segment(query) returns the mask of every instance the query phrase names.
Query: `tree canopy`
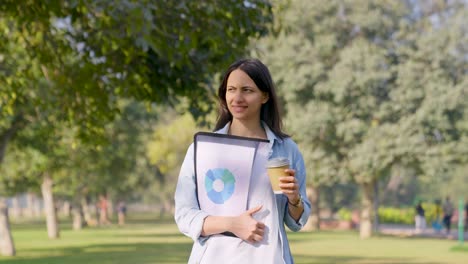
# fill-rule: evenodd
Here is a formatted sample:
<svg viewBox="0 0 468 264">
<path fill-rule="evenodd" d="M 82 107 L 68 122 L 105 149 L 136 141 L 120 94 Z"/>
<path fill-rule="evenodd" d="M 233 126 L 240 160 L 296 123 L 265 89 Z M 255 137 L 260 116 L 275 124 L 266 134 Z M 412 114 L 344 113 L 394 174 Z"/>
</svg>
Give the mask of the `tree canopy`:
<svg viewBox="0 0 468 264">
<path fill-rule="evenodd" d="M 196 116 L 209 110 L 210 104 L 205 104 L 203 98 L 209 97 L 210 81 L 212 74 L 222 69 L 233 60 L 244 53 L 244 49 L 250 39 L 266 34 L 272 17 L 270 4 L 266 1 L 138 1 L 41 1 L 25 5 L 7 0 L 0 5 L 0 60 L 2 64 L 0 71 L 0 85 L 2 89 L 2 120 L 11 119 L 21 112 L 17 107 L 19 103 L 26 100 L 35 106 L 52 106 L 63 114 L 65 118 L 81 125 L 83 134 L 99 130 L 101 121 L 111 119 L 117 110 L 116 99 L 120 97 L 132 97 L 143 101 L 176 103 L 181 96 L 189 99 L 188 109 Z"/>
<path fill-rule="evenodd" d="M 466 145 L 467 131 L 467 52 L 466 48 L 467 32 L 463 19 L 468 14 L 465 1 L 291 1 L 284 8 L 281 20 L 284 25 L 276 37 L 269 36 L 255 46 L 261 57 L 271 66 L 271 70 L 286 104 L 287 124 L 302 147 L 308 168 L 310 183 L 322 185 L 350 179 L 363 185 L 363 196 L 372 201 L 373 197 L 372 187 L 376 181 L 390 175 L 395 165 L 413 168 L 419 176 L 433 179 L 441 175 L 441 171 L 458 168 L 466 161 Z"/>
<path fill-rule="evenodd" d="M 210 81 L 212 76 L 235 58 L 242 55 L 249 40 L 267 34 L 268 24 L 272 19 L 271 6 L 267 1 L 258 0 L 246 2 L 232 1 L 222 3 L 218 1 L 154 1 L 43 1 L 22 5 L 14 1 L 5 0 L 0 5 L 0 160 L 3 160 L 8 142 L 23 131 L 19 146 L 30 147 L 41 147 L 37 143 L 45 141 L 60 142 L 49 137 L 69 126 L 68 131 L 93 144 L 106 140 L 105 124 L 111 121 L 119 112 L 119 98 L 129 98 L 150 103 L 180 105 L 180 99 L 186 97 L 185 109 L 197 117 L 211 109 Z M 34 129 L 24 130 L 26 126 L 33 126 Z"/>
</svg>

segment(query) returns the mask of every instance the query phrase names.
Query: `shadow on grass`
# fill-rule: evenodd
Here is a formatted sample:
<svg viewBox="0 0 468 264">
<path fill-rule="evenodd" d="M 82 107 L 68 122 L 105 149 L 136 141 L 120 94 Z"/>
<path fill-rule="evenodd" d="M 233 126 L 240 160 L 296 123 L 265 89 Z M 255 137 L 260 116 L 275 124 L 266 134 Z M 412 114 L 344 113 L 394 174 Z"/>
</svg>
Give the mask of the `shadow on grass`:
<svg viewBox="0 0 468 264">
<path fill-rule="evenodd" d="M 138 214 L 134 215 L 131 215 L 126 218 L 126 222 L 130 223 L 131 224 L 153 224 L 157 223 L 162 224 L 174 224 L 175 222 L 174 218 L 171 216 L 167 216 L 160 218 L 162 217 L 151 215 L 145 215 Z"/>
<path fill-rule="evenodd" d="M 462 245 L 458 245 L 451 248 L 451 251 L 458 252 L 468 253 L 468 244 L 464 244 Z"/>
<path fill-rule="evenodd" d="M 0 259 L 0 263 L 5 264 L 28 264 L 32 263 L 39 264 L 120 264 L 140 263 L 138 264 L 163 263 L 186 263 L 191 249 L 192 243 L 137 243 L 133 244 L 102 244 L 87 246 L 71 247 L 67 247 L 54 250 L 44 248 L 31 250 L 37 252 L 43 252 L 49 256 L 39 257 L 24 258 L 20 256 L 12 258 Z"/>
<path fill-rule="evenodd" d="M 333 264 L 340 263 L 349 264 L 353 263 L 366 264 L 397 264 L 420 263 L 418 260 L 411 261 L 411 259 L 405 258 L 398 258 L 394 257 L 390 258 L 376 257 L 367 257 L 345 256 L 316 256 L 298 255 L 294 255 L 294 259 L 296 264 Z M 425 264 L 441 264 L 443 263 L 437 262 L 425 262 Z"/>
<path fill-rule="evenodd" d="M 339 239 L 349 239 L 350 235 L 356 237 L 354 236 L 358 236 L 358 233 L 353 231 L 315 231 L 313 232 L 289 232 L 287 233 L 288 239 L 290 242 L 310 242 L 311 240 L 318 241 L 322 240 Z"/>
<path fill-rule="evenodd" d="M 114 234 L 111 236 L 116 237 L 123 237 L 142 238 L 159 238 L 157 237 L 164 238 L 177 238 L 186 237 L 181 233 L 149 233 L 147 234 L 130 234 L 132 235 L 124 234 Z"/>
</svg>

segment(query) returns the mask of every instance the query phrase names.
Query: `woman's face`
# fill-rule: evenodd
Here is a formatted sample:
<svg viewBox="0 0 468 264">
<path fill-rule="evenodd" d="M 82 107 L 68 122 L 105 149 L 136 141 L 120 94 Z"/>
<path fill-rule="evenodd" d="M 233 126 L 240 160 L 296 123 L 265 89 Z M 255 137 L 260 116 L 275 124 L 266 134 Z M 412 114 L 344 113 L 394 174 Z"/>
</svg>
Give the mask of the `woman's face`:
<svg viewBox="0 0 468 264">
<path fill-rule="evenodd" d="M 252 79 L 243 71 L 237 68 L 236 70 L 232 71 L 227 80 L 226 97 L 227 106 L 234 119 L 238 119 L 243 121 L 258 120 L 260 119 L 260 114 L 261 106 L 268 101 L 268 94 L 260 90 Z"/>
</svg>

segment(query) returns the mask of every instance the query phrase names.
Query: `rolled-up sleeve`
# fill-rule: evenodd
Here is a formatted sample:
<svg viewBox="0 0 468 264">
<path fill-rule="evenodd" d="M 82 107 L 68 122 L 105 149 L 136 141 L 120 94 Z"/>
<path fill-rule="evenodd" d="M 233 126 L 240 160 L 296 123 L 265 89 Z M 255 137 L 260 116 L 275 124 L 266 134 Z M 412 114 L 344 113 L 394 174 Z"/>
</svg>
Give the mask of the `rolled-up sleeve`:
<svg viewBox="0 0 468 264">
<path fill-rule="evenodd" d="M 204 219 L 209 215 L 201 210 L 198 203 L 196 191 L 196 182 L 194 168 L 194 147 L 192 143 L 188 149 L 185 158 L 181 167 L 175 193 L 175 220 L 180 231 L 187 236 L 192 238 L 196 242 L 203 244 L 208 237 L 201 237 L 201 235 Z"/>
<path fill-rule="evenodd" d="M 299 231 L 306 223 L 308 219 L 311 212 L 311 205 L 306 193 L 306 172 L 303 158 L 301 153 L 297 150 L 293 155 L 293 160 L 295 161 L 294 165 L 296 172 L 296 178 L 299 184 L 299 191 L 303 201 L 304 210 L 301 216 L 297 221 L 293 219 L 289 213 L 289 211 L 286 207 L 284 219 L 285 223 L 291 231 Z M 286 206 L 290 206 L 287 202 L 287 198 L 286 197 Z"/>
</svg>

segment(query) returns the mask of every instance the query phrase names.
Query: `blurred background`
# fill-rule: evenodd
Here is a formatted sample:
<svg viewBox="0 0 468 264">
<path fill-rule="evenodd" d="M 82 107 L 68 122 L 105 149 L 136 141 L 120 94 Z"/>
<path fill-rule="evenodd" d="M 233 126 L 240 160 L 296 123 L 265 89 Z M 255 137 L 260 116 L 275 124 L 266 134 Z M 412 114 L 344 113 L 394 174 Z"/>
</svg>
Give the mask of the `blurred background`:
<svg viewBox="0 0 468 264">
<path fill-rule="evenodd" d="M 297 142 L 304 156 L 307 172 L 308 195 L 314 207 L 307 230 L 335 227 L 338 220 L 351 221 L 351 228 L 359 228 L 360 237 L 370 237 L 380 224 L 391 223 L 413 225 L 415 213 L 414 206 L 421 201 L 425 207 L 428 225 L 441 217 L 440 205 L 448 196 L 456 207 L 467 202 L 468 194 L 468 2 L 461 0 L 345 0 L 341 1 L 261 0 L 148 1 L 144 0 L 26 1 L 1 0 L 0 5 L 0 237 L 3 255 L 15 255 L 14 224 L 42 220 L 50 238 L 60 237 L 60 222 L 70 222 L 75 230 L 119 222 L 118 217 L 146 214 L 155 219 L 172 218 L 174 206 L 173 196 L 180 166 L 196 131 L 212 131 L 216 117 L 216 94 L 222 72 L 235 60 L 244 57 L 257 57 L 269 67 L 280 97 L 285 131 Z M 452 221 L 457 223 L 457 212 Z"/>
</svg>

